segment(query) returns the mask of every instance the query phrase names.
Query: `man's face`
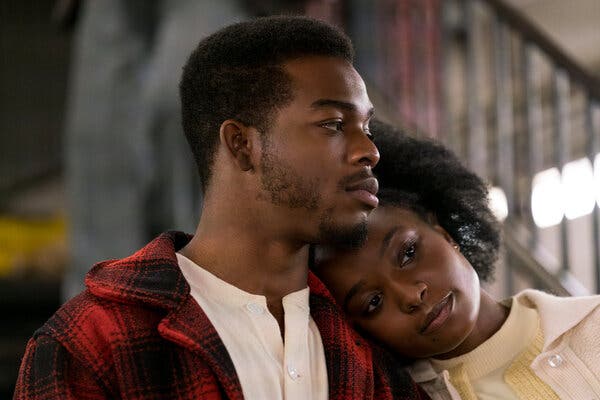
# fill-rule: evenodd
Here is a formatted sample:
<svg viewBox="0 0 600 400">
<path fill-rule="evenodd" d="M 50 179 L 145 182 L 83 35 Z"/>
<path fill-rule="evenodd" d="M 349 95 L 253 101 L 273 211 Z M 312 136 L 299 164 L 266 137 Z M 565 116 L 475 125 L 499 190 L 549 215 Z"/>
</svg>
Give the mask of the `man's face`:
<svg viewBox="0 0 600 400">
<path fill-rule="evenodd" d="M 334 242 L 340 244 L 359 244 L 364 238 L 368 213 L 377 205 L 377 182 L 371 171 L 379 159 L 379 153 L 371 140 L 368 128 L 373 109 L 363 81 L 353 67 L 342 59 L 326 57 L 305 57 L 285 63 L 284 68 L 291 78 L 294 98 L 290 103 L 277 111 L 272 125 L 264 137 L 260 168 L 262 189 L 261 197 L 266 197 L 273 205 L 289 210 L 288 217 L 302 233 L 304 240 L 311 242 Z"/>
<path fill-rule="evenodd" d="M 461 254 L 448 234 L 439 225 L 430 225 L 413 212 L 405 209 L 387 206 L 379 208 L 369 216 L 369 236 L 364 246 L 357 250 L 332 253 L 319 266 L 317 273 L 343 308 L 352 322 L 363 332 L 376 339 L 400 355 L 413 358 L 442 357 L 458 347 L 473 331 L 479 315 L 480 289 L 477 275 L 471 265 Z"/>
</svg>

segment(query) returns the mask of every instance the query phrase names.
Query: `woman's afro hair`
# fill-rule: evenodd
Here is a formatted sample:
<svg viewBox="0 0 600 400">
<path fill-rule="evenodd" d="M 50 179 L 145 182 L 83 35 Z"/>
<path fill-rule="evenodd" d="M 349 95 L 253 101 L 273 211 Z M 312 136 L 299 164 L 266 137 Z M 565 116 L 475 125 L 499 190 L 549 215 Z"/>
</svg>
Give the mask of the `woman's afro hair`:
<svg viewBox="0 0 600 400">
<path fill-rule="evenodd" d="M 373 121 L 370 128 L 381 156 L 380 161 L 374 171 L 380 182 L 380 206 L 397 206 L 410 209 L 423 217 L 425 213 L 432 213 L 439 225 L 445 229 L 460 247 L 461 251 L 471 264 L 482 281 L 488 281 L 492 278 L 501 240 L 499 223 L 489 207 L 487 186 L 482 179 L 463 165 L 454 153 L 440 144 L 428 139 L 414 138 L 395 128 L 379 121 Z"/>
</svg>

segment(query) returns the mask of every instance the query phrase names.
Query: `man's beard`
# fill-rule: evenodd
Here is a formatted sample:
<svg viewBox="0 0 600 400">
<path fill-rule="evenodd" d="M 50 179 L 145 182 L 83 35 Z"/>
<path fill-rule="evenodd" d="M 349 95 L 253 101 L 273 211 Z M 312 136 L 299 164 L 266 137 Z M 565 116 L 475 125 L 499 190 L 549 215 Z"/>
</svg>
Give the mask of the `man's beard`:
<svg viewBox="0 0 600 400">
<path fill-rule="evenodd" d="M 288 164 L 273 153 L 268 143 L 269 139 L 265 138 L 263 142 L 263 150 L 261 156 L 261 180 L 262 188 L 268 195 L 271 203 L 278 206 L 284 206 L 294 209 L 303 208 L 312 212 L 318 212 L 321 201 L 321 195 L 318 190 L 319 186 L 319 179 L 308 180 L 303 177 Z M 367 234 L 367 223 L 366 218 L 358 223 L 350 226 L 344 226 L 334 221 L 334 206 L 323 211 L 319 217 L 318 237 L 313 241 L 317 244 L 325 244 L 345 248 L 357 248 L 364 244 Z"/>
<path fill-rule="evenodd" d="M 317 211 L 321 200 L 321 195 L 318 190 L 319 179 L 317 178 L 311 181 L 304 178 L 288 164 L 273 153 L 267 139 L 263 139 L 263 150 L 261 156 L 261 179 L 262 189 L 267 192 L 271 203 L 278 206 L 286 206 L 293 209 L 304 208 L 310 211 Z"/>
<path fill-rule="evenodd" d="M 367 236 L 367 221 L 366 216 L 363 220 L 356 224 L 351 226 L 343 226 L 335 223 L 332 219 L 329 213 L 326 212 L 321 215 L 319 227 L 319 237 L 318 244 L 326 244 L 337 248 L 350 250 L 360 248 L 366 242 Z"/>
</svg>

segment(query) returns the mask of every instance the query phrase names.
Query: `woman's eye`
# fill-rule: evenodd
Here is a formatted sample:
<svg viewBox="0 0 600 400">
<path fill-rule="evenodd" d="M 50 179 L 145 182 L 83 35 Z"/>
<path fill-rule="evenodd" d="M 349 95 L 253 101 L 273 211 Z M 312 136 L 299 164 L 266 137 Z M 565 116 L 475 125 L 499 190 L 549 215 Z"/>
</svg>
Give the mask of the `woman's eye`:
<svg viewBox="0 0 600 400">
<path fill-rule="evenodd" d="M 416 245 L 417 244 L 413 243 L 408 246 L 407 246 L 405 251 L 404 252 L 400 261 L 401 268 L 402 267 L 411 262 L 414 258 L 416 254 Z"/>
<path fill-rule="evenodd" d="M 342 131 L 344 126 L 343 122 L 341 121 L 328 121 L 330 122 L 326 122 L 319 125 L 322 127 L 331 130 L 338 131 Z"/>
<path fill-rule="evenodd" d="M 365 309 L 364 312 L 366 315 L 370 314 L 376 311 L 381 305 L 383 300 L 383 296 L 381 293 L 377 293 L 370 297 L 367 304 Z"/>
</svg>

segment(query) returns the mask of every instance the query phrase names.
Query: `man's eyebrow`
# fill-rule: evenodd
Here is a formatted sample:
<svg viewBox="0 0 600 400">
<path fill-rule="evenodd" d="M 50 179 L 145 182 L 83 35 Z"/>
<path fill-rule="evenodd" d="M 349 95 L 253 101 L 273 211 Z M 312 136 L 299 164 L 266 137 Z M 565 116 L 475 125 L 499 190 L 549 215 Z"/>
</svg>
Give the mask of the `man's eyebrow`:
<svg viewBox="0 0 600 400">
<path fill-rule="evenodd" d="M 344 298 L 343 305 L 343 309 L 346 313 L 348 310 L 348 306 L 350 302 L 352 299 L 366 283 L 364 279 L 362 279 L 354 285 L 352 287 L 348 292 Z"/>
<path fill-rule="evenodd" d="M 381 244 L 379 255 L 381 259 L 382 255 L 383 256 L 386 250 L 389 245 L 392 238 L 399 229 L 399 227 L 395 226 L 387 232 Z"/>
<path fill-rule="evenodd" d="M 355 104 L 338 100 L 330 99 L 320 99 L 315 101 L 311 104 L 311 108 L 316 109 L 320 108 L 331 107 L 353 112 L 358 110 Z M 372 106 L 367 112 L 369 119 L 374 113 L 374 109 Z"/>
</svg>

